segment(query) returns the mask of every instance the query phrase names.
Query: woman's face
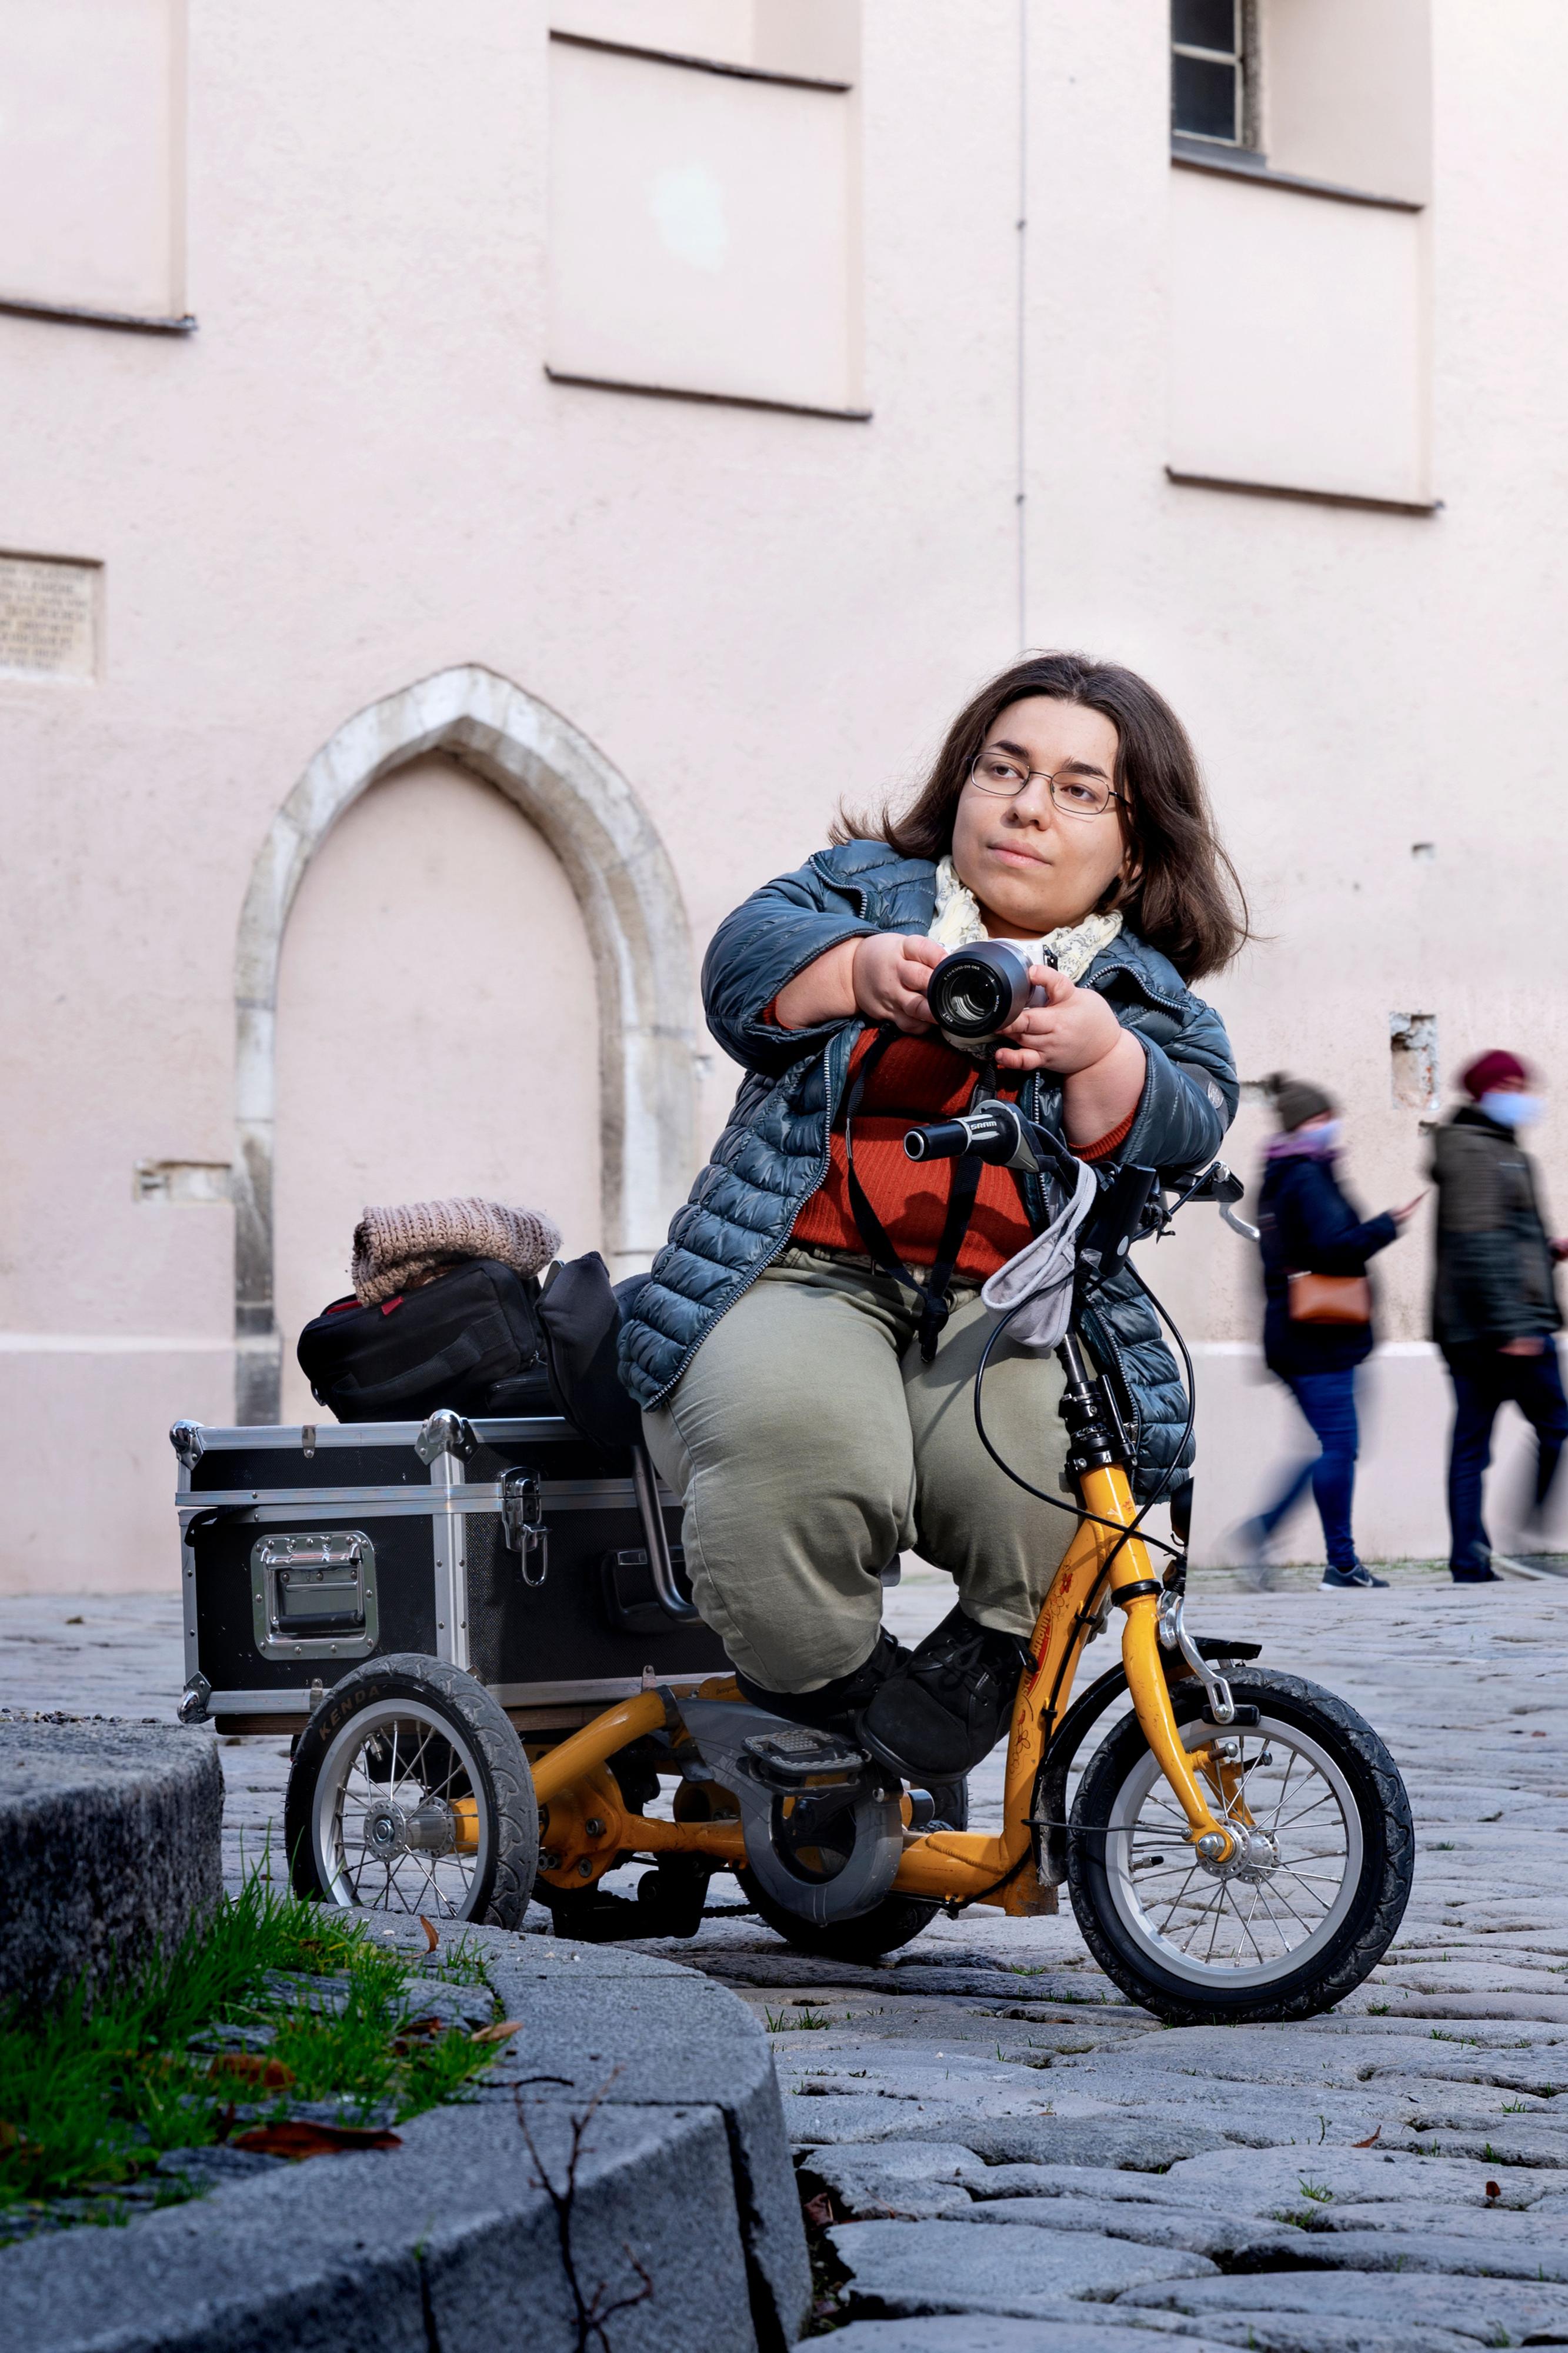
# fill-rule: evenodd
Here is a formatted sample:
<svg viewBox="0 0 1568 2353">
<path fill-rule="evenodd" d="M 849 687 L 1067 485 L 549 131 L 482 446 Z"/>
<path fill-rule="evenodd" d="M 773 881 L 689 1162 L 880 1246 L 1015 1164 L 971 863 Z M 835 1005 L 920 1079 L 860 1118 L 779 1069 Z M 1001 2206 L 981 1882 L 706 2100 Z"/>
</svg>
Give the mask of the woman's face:
<svg viewBox="0 0 1568 2353">
<path fill-rule="evenodd" d="M 1027 938 L 1080 921 L 1090 913 L 1128 861 L 1121 803 L 1112 800 L 1098 814 L 1086 814 L 1053 799 L 1049 778 L 1056 778 L 1058 795 L 1089 805 L 1114 783 L 1119 738 L 1113 723 L 1100 712 L 1047 696 L 1030 696 L 1007 706 L 992 727 L 983 751 L 1032 772 L 1026 788 L 1011 798 L 966 782 L 956 808 L 952 853 L 956 872 L 978 901 L 989 934 Z"/>
</svg>

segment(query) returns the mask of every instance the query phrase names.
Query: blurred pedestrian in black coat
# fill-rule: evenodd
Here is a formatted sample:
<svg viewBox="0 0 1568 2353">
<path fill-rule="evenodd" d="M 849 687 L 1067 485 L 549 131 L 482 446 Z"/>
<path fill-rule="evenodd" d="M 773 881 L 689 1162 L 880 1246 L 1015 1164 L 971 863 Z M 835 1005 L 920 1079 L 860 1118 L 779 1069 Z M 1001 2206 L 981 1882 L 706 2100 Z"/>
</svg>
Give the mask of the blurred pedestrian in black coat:
<svg viewBox="0 0 1568 2353">
<path fill-rule="evenodd" d="M 1513 1401 L 1535 1429 L 1538 1449 L 1533 1496 L 1526 1525 L 1540 1525 L 1568 1432 L 1568 1409 L 1559 1367 L 1555 1335 L 1563 1322 L 1555 1293 L 1555 1264 L 1568 1253 L 1568 1242 L 1548 1237 L 1533 1164 L 1520 1135 L 1540 1114 L 1540 1100 L 1525 1063 L 1510 1052 L 1494 1050 L 1466 1068 L 1459 1082 L 1469 1100 L 1453 1112 L 1435 1137 L 1432 1168 L 1439 1190 L 1432 1326 L 1455 1383 L 1456 1409 L 1448 1476 L 1452 1575 L 1456 1582 L 1496 1581 L 1489 1542 L 1482 1515 L 1482 1493 L 1496 1415 L 1503 1402 Z"/>
</svg>

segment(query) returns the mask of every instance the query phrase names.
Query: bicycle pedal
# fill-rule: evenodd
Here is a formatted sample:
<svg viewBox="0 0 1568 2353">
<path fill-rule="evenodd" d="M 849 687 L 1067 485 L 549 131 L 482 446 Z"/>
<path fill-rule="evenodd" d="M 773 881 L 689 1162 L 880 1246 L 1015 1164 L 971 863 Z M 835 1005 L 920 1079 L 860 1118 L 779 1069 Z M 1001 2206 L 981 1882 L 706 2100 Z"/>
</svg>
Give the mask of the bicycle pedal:
<svg viewBox="0 0 1568 2353">
<path fill-rule="evenodd" d="M 743 1742 L 745 1755 L 756 1778 L 769 1787 L 785 1791 L 800 1788 L 809 1782 L 837 1781 L 848 1782 L 858 1778 L 870 1760 L 856 1744 L 828 1731 L 808 1726 L 793 1726 L 788 1729 L 754 1735 Z"/>
</svg>

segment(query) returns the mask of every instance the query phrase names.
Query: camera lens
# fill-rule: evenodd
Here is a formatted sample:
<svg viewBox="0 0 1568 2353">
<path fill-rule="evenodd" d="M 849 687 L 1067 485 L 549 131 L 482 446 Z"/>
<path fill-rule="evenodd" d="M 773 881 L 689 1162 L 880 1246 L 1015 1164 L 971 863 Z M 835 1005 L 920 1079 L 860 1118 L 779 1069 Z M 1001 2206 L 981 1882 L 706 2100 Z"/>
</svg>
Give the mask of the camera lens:
<svg viewBox="0 0 1568 2353">
<path fill-rule="evenodd" d="M 990 1032 L 1005 1016 L 1005 1008 L 1007 994 L 997 976 L 983 968 L 972 967 L 954 976 L 949 987 L 933 994 L 933 1010 L 941 1026 L 977 1036 Z"/>
<path fill-rule="evenodd" d="M 970 1039 L 989 1039 L 1005 1027 L 1028 1000 L 1027 962 L 1020 953 L 1004 943 L 989 942 L 971 950 L 960 950 L 945 958 L 934 970 L 928 985 L 928 1001 L 938 1026 L 952 1036 Z"/>
</svg>

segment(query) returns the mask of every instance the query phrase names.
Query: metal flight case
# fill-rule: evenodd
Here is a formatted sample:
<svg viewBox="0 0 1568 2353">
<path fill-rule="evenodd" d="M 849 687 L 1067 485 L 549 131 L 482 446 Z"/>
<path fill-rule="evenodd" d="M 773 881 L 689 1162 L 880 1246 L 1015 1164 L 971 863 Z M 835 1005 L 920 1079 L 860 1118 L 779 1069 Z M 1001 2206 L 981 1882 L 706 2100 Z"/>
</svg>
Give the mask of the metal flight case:
<svg viewBox="0 0 1568 2353">
<path fill-rule="evenodd" d="M 370 1656 L 415 1651 L 465 1670 L 489 1688 L 523 1734 L 566 1733 L 648 1681 L 689 1683 L 730 1670 L 720 1641 L 694 1612 L 679 1539 L 679 1509 L 640 1446 L 609 1453 L 590 1443 L 563 1417 L 474 1420 L 443 1410 L 423 1421 L 226 1428 L 175 1422 L 186 1683 L 180 1715 L 235 1734 L 296 1732 L 338 1678 Z"/>
</svg>

